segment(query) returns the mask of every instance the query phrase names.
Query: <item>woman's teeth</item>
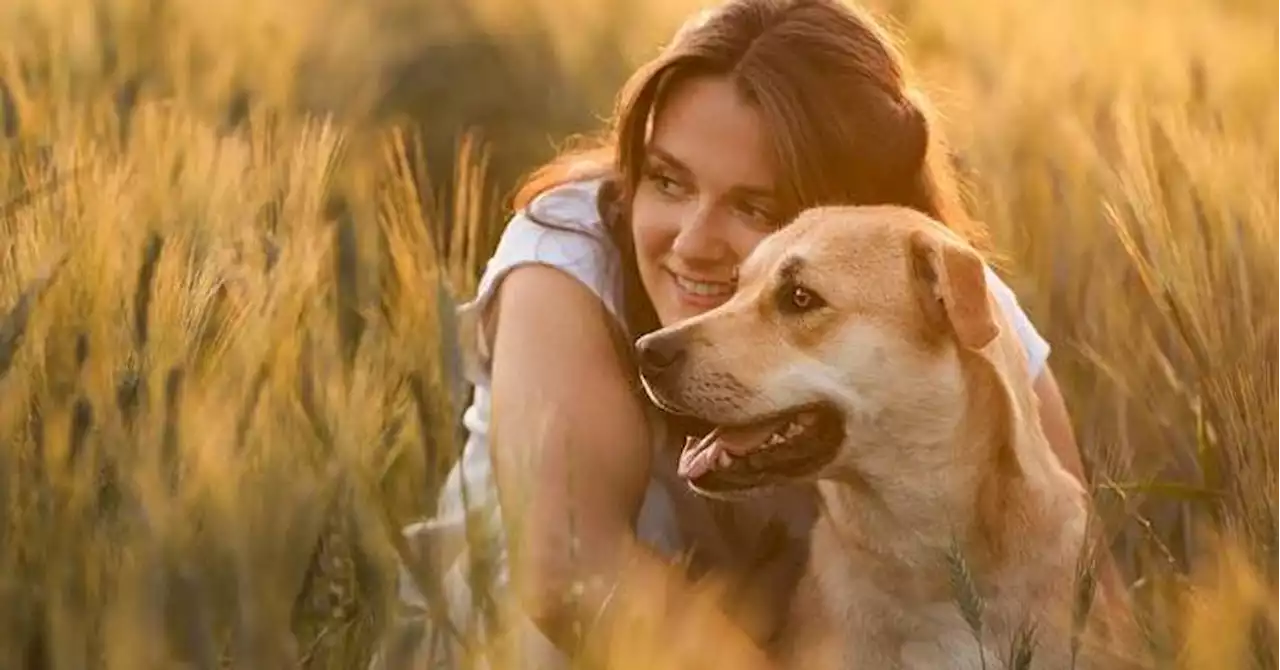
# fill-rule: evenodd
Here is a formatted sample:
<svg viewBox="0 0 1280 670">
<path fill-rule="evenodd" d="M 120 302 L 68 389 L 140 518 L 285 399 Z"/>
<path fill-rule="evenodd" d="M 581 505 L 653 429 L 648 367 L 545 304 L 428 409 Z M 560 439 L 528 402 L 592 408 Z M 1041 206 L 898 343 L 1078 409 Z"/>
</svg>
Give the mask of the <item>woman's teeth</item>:
<svg viewBox="0 0 1280 670">
<path fill-rule="evenodd" d="M 733 283 L 729 282 L 705 282 L 697 281 L 673 274 L 674 279 L 677 285 L 681 290 L 691 294 L 708 297 L 718 297 L 727 296 L 733 293 L 735 287 Z"/>
</svg>

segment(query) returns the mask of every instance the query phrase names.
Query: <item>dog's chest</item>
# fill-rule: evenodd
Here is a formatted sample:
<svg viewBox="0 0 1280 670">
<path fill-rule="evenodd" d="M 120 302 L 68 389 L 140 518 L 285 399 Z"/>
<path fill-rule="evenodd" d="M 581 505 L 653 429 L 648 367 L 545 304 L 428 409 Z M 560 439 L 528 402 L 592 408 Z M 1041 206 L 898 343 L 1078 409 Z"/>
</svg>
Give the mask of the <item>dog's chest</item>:
<svg viewBox="0 0 1280 670">
<path fill-rule="evenodd" d="M 819 522 L 814 533 L 810 566 L 801 589 L 803 595 L 793 615 L 799 627 L 812 626 L 816 629 L 800 637 L 822 637 L 838 649 L 827 653 L 831 667 L 889 667 L 910 670 L 942 667 L 963 670 L 995 670 L 1002 667 L 1000 654 L 991 648 L 981 649 L 955 601 L 937 595 L 936 584 L 912 583 L 913 577 L 878 568 L 873 561 L 861 561 L 862 554 L 830 533 L 830 528 Z"/>
<path fill-rule="evenodd" d="M 958 613 L 954 603 L 936 603 L 903 615 L 902 621 L 906 634 L 899 651 L 901 668 L 908 670 L 945 667 L 960 670 L 995 670 L 1003 668 L 1000 656 L 990 646 L 982 648 L 973 631 Z"/>
<path fill-rule="evenodd" d="M 826 591 L 843 615 L 835 628 L 843 662 L 839 667 L 889 667 L 904 670 L 929 670 L 943 667 L 958 670 L 996 670 L 1004 667 L 997 652 L 989 647 L 981 649 L 973 632 L 958 613 L 953 603 L 936 603 L 924 606 L 906 607 L 884 594 L 864 585 L 860 590 L 838 592 L 833 589 Z"/>
</svg>

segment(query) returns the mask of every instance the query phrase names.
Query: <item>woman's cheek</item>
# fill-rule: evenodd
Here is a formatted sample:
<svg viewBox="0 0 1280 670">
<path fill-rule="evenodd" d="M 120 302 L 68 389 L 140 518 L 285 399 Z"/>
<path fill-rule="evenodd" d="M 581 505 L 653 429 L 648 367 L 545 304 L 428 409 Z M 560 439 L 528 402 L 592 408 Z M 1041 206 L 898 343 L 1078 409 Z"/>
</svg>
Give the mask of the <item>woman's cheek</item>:
<svg viewBox="0 0 1280 670">
<path fill-rule="evenodd" d="M 633 206 L 633 229 L 638 252 L 648 257 L 646 260 L 655 260 L 665 253 L 665 249 L 673 235 L 669 221 L 678 220 L 668 205 L 651 196 L 647 197 L 638 193 Z"/>
</svg>

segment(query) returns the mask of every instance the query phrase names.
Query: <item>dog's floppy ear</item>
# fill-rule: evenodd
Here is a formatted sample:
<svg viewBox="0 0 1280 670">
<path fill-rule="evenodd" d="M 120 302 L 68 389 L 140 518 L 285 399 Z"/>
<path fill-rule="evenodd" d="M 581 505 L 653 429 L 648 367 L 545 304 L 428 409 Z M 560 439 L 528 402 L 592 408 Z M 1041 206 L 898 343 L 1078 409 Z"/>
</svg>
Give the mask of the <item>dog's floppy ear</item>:
<svg viewBox="0 0 1280 670">
<path fill-rule="evenodd" d="M 940 329 L 953 334 L 961 346 L 972 349 L 979 349 L 990 343 L 1000 332 L 991 311 L 983 261 L 975 251 L 940 234 L 916 230 L 910 237 L 910 252 L 912 258 L 915 288 L 928 319 Z"/>
</svg>

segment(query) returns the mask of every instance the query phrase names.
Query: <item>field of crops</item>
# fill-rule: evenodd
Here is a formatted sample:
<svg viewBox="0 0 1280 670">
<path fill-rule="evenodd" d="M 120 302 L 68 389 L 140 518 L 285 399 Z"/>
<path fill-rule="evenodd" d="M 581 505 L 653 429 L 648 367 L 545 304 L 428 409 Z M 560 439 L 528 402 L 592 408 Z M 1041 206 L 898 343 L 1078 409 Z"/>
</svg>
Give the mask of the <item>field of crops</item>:
<svg viewBox="0 0 1280 670">
<path fill-rule="evenodd" d="M 457 447 L 451 303 L 467 297 L 506 217 L 505 199 L 516 179 L 575 133 L 596 131 L 628 69 L 653 53 L 694 2 L 397 0 L 253 2 L 249 0 L 6 0 L 0 8 L 0 494 L 0 668 L 244 667 L 363 668 L 394 607 L 399 527 L 429 514 L 433 489 Z M 1277 17 L 1274 3 L 1240 0 L 871 0 L 894 23 L 959 155 L 973 210 L 990 228 L 1002 271 L 1047 339 L 1119 564 L 1163 668 L 1277 667 L 1277 299 Z M 663 644 L 636 630 L 614 667 L 650 667 Z"/>
</svg>

